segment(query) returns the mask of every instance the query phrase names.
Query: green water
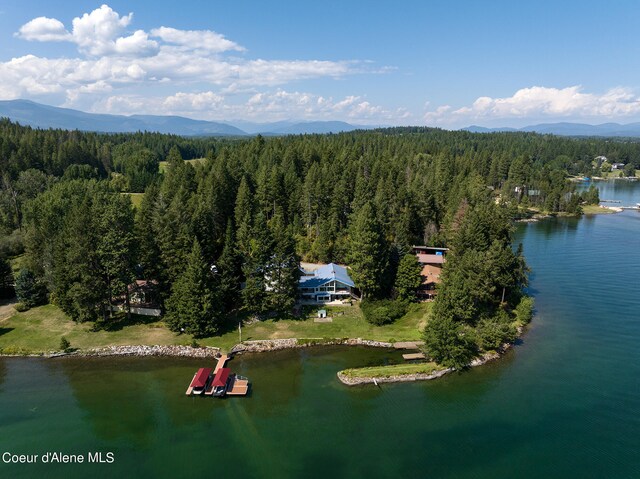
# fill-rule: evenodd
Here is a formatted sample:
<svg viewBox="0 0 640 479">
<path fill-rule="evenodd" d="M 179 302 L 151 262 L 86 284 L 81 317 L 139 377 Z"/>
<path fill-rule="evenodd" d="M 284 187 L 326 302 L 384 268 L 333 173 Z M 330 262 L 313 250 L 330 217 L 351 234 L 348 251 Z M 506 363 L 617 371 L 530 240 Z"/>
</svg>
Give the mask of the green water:
<svg viewBox="0 0 640 479">
<path fill-rule="evenodd" d="M 531 291 L 536 297 L 537 316 L 521 343 L 501 361 L 432 382 L 349 389 L 339 384 L 334 375 L 340 368 L 398 360 L 397 352 L 344 348 L 312 349 L 239 357 L 230 362 L 232 368 L 252 379 L 252 397 L 221 400 L 184 397 L 184 389 L 201 361 L 188 359 L 0 359 L 0 452 L 41 454 L 48 451 L 84 454 L 90 451 L 114 452 L 114 464 L 0 464 L 0 477 L 306 477 L 587 478 L 640 478 L 640 242 L 640 212 L 630 211 L 621 214 L 523 224 L 517 232 L 532 270 Z M 601 197 L 633 204 L 640 201 L 640 186 L 603 183 Z"/>
</svg>

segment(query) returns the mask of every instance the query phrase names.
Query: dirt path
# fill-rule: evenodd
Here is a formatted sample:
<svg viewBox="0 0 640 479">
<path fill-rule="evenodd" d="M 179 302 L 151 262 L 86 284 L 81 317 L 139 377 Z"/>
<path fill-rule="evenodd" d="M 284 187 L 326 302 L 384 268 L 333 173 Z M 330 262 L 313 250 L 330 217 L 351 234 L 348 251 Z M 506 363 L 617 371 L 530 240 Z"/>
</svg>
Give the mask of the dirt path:
<svg viewBox="0 0 640 479">
<path fill-rule="evenodd" d="M 15 305 L 17 300 L 13 299 L 14 300 L 4 301 L 0 302 L 0 323 L 8 319 L 15 314 L 14 304 Z"/>
</svg>

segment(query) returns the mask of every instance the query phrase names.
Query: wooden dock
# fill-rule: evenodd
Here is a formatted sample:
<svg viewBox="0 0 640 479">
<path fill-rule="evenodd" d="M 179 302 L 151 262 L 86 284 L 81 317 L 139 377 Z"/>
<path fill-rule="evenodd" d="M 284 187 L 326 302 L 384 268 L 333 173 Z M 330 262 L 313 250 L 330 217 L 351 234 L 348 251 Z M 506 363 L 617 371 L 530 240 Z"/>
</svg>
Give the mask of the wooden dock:
<svg viewBox="0 0 640 479">
<path fill-rule="evenodd" d="M 218 362 L 216 366 L 215 367 L 213 374 L 215 375 L 218 371 L 220 369 L 224 367 L 226 363 L 229 359 L 228 355 L 224 354 L 218 358 Z"/>
<path fill-rule="evenodd" d="M 413 360 L 426 359 L 426 357 L 424 353 L 412 353 L 408 354 L 403 354 L 403 359 L 408 360 Z"/>
<path fill-rule="evenodd" d="M 227 390 L 226 395 L 234 396 L 245 395 L 248 393 L 249 387 L 249 383 L 248 379 L 243 379 L 235 378 L 231 387 Z"/>
<path fill-rule="evenodd" d="M 250 387 L 249 380 L 241 376 L 231 379 L 232 382 L 225 394 L 231 396 L 242 396 L 247 395 Z M 225 354 L 217 358 L 217 363 L 213 372 L 214 377 L 220 369 L 224 368 L 229 359 L 229 355 Z M 215 389 L 214 382 L 210 375 L 208 380 L 209 384 L 204 391 L 204 395 L 207 396 L 212 397 Z M 191 386 L 198 375 L 198 371 L 194 374 L 186 393 L 189 396 L 193 395 L 193 386 Z M 212 369 L 208 369 L 209 373 Z"/>
</svg>

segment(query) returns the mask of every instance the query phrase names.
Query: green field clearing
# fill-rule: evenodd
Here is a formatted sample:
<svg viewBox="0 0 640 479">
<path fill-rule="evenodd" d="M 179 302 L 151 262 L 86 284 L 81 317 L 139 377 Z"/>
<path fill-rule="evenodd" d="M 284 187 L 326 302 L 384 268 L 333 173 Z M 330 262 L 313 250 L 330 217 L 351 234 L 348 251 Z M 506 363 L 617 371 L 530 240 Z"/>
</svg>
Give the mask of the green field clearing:
<svg viewBox="0 0 640 479">
<path fill-rule="evenodd" d="M 205 158 L 199 158 L 195 159 L 185 160 L 186 163 L 190 163 L 194 166 L 199 163 L 203 162 L 207 159 Z M 166 161 L 160 161 L 159 164 L 159 169 L 160 173 L 164 173 L 166 169 L 168 162 Z"/>
</svg>

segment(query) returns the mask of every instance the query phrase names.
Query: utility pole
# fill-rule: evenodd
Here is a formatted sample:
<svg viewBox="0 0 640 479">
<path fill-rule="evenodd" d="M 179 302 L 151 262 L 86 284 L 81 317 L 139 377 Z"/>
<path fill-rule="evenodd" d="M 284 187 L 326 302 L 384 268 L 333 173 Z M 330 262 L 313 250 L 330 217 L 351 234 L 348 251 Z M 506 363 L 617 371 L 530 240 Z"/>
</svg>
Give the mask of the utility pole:
<svg viewBox="0 0 640 479">
<path fill-rule="evenodd" d="M 239 342 L 242 343 L 242 338 L 241 325 L 241 321 L 239 321 Z"/>
</svg>

